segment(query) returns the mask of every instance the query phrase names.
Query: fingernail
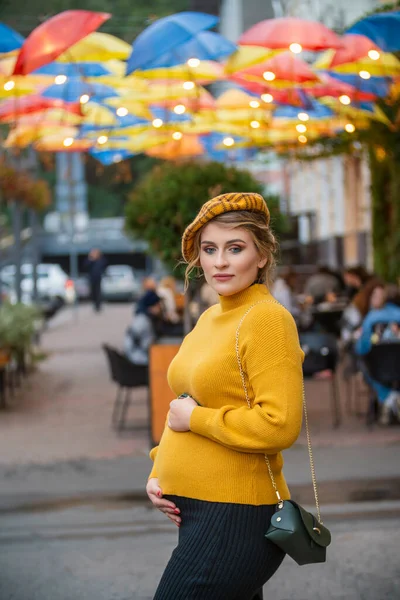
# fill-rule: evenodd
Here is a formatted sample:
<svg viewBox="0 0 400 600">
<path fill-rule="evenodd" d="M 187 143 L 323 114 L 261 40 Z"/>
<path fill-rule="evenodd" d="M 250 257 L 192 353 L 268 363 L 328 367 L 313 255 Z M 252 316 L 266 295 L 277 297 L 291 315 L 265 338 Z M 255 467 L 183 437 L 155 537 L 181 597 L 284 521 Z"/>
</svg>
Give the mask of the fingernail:
<svg viewBox="0 0 400 600">
<path fill-rule="evenodd" d="M 157 491 L 157 496 L 159 497 L 163 496 L 162 495 L 161 491 Z"/>
<path fill-rule="evenodd" d="M 180 512 L 180 510 L 176 508 L 175 510 L 174 508 L 174 512 L 177 514 L 181 513 Z"/>
</svg>

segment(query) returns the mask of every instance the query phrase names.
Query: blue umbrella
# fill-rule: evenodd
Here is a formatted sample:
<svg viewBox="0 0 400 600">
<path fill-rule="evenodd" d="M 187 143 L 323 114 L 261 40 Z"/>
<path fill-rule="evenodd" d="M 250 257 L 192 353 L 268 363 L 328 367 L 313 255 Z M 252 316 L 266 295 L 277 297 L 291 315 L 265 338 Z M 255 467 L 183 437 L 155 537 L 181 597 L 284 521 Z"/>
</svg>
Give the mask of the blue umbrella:
<svg viewBox="0 0 400 600">
<path fill-rule="evenodd" d="M 379 97 L 386 97 L 389 91 L 389 86 L 391 82 L 391 78 L 379 77 L 372 77 L 367 80 L 361 78 L 356 74 L 348 74 L 338 73 L 334 71 L 326 71 L 327 74 L 332 77 L 349 84 L 361 92 L 371 93 Z"/>
<path fill-rule="evenodd" d="M 335 115 L 334 111 L 311 98 L 309 105 L 307 108 L 307 112 L 309 116 L 313 119 L 326 118 Z M 279 106 L 273 113 L 274 117 L 283 118 L 289 118 L 298 119 L 299 110 L 299 106 L 284 105 L 286 106 Z"/>
<path fill-rule="evenodd" d="M 158 20 L 145 29 L 135 40 L 133 45 L 133 49 L 128 61 L 126 74 L 128 75 L 134 71 L 140 69 L 144 69 L 156 59 L 160 56 L 189 41 L 200 32 L 212 28 L 218 23 L 219 19 L 215 16 L 197 12 L 181 12 Z"/>
<path fill-rule="evenodd" d="M 120 96 L 112 87 L 97 83 L 87 83 L 79 79 L 70 78 L 64 83 L 59 85 L 54 84 L 45 89 L 41 94 L 43 97 L 59 99 L 69 102 L 77 102 L 82 95 L 89 95 L 91 100 L 103 100 L 107 98 Z"/>
<path fill-rule="evenodd" d="M 162 119 L 164 123 L 168 123 L 185 122 L 191 121 L 191 116 L 185 113 L 180 115 L 177 114 L 173 111 L 168 110 L 167 108 L 156 106 L 151 106 L 149 107 L 154 117 L 157 118 Z"/>
<path fill-rule="evenodd" d="M 95 77 L 106 76 L 112 74 L 110 70 L 106 68 L 99 62 L 87 62 L 65 63 L 52 62 L 32 72 L 33 75 L 48 75 L 52 76 L 63 75 L 74 78 L 85 77 Z"/>
<path fill-rule="evenodd" d="M 195 37 L 176 48 L 157 57 L 150 63 L 146 66 L 144 70 L 159 68 L 167 68 L 186 63 L 191 58 L 196 58 L 200 60 L 218 60 L 227 57 L 237 50 L 237 46 L 233 43 L 217 33 L 208 31 L 200 31 Z"/>
<path fill-rule="evenodd" d="M 256 153 L 256 149 L 253 148 L 235 147 L 235 145 L 224 148 L 216 148 L 220 146 L 225 138 L 230 137 L 233 139 L 236 144 L 246 140 L 244 137 L 213 132 L 212 133 L 199 136 L 200 140 L 204 147 L 209 158 L 219 162 L 226 162 L 230 160 L 237 162 L 242 162 L 250 159 Z"/>
<path fill-rule="evenodd" d="M 395 52 L 400 51 L 400 11 L 380 13 L 369 16 L 359 21 L 347 30 L 347 33 L 358 34 L 364 35 L 370 39 L 385 52 Z"/>
<path fill-rule="evenodd" d="M 136 154 L 125 149 L 115 150 L 103 150 L 94 148 L 89 151 L 91 155 L 104 165 L 106 166 L 120 162 L 135 155 Z"/>
<path fill-rule="evenodd" d="M 0 22 L 0 54 L 11 52 L 20 48 L 24 42 L 24 38 L 18 33 L 6 25 Z"/>
</svg>

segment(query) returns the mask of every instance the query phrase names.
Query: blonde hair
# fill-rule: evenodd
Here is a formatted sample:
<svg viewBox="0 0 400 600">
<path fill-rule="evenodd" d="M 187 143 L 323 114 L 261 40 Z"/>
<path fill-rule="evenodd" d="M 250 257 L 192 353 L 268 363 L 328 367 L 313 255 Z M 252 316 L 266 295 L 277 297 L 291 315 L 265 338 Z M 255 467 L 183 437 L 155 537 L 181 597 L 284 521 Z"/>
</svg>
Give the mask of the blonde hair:
<svg viewBox="0 0 400 600">
<path fill-rule="evenodd" d="M 264 267 L 258 269 L 257 282 L 264 283 L 268 286 L 271 285 L 273 271 L 276 265 L 275 255 L 278 249 L 278 245 L 274 235 L 269 227 L 265 213 L 257 211 L 244 211 L 230 211 L 217 216 L 206 223 L 214 222 L 231 225 L 234 228 L 242 228 L 249 232 L 259 254 L 262 259 L 266 258 L 267 261 Z M 200 257 L 201 245 L 201 234 L 204 226 L 195 233 L 193 240 L 194 243 L 192 256 L 188 262 L 185 272 L 185 291 L 188 289 L 191 273 L 196 272 L 196 277 L 201 275 Z"/>
</svg>

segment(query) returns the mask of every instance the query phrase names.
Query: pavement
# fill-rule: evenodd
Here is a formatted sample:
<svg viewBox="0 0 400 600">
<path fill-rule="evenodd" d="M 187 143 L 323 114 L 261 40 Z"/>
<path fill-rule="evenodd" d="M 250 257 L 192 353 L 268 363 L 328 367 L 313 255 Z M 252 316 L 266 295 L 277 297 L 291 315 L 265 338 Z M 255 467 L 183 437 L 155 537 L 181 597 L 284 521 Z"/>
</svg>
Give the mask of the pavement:
<svg viewBox="0 0 400 600">
<path fill-rule="evenodd" d="M 115 388 L 109 377 L 106 361 L 100 345 L 105 342 L 120 348 L 132 311 L 130 305 L 110 304 L 98 315 L 87 305 L 63 311 L 52 320 L 42 339 L 42 348 L 49 356 L 26 381 L 6 410 L 0 413 L 0 513 L 39 509 L 47 507 L 81 505 L 87 502 L 116 501 L 145 501 L 145 484 L 150 467 L 148 430 L 117 434 L 110 426 Z M 400 467 L 399 463 L 400 427 L 367 429 L 364 418 L 348 413 L 343 385 L 340 381 L 343 422 L 339 429 L 332 428 L 329 399 L 329 384 L 325 381 L 306 383 L 307 401 L 321 504 L 333 515 L 367 514 L 382 509 L 394 514 L 400 514 Z M 307 505 L 312 505 L 312 489 L 304 431 L 295 446 L 285 453 L 285 473 L 294 497 Z M 129 417 L 133 423 L 149 421 L 146 393 L 139 391 L 131 408 Z M 360 410 L 366 409 L 367 396 L 359 394 Z"/>
</svg>

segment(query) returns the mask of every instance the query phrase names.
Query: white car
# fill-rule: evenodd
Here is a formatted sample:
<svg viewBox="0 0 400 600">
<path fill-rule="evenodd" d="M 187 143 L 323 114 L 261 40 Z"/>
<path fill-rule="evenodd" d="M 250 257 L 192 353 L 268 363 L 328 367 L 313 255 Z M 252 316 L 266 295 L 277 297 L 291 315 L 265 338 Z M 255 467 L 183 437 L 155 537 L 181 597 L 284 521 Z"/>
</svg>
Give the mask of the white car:
<svg viewBox="0 0 400 600">
<path fill-rule="evenodd" d="M 39 298 L 52 299 L 56 299 L 62 304 L 66 303 L 71 304 L 75 302 L 76 295 L 73 281 L 68 276 L 58 264 L 39 264 L 37 267 L 37 289 Z M 32 302 L 33 290 L 33 268 L 31 264 L 23 264 L 21 267 L 21 289 L 23 300 L 27 303 Z M 15 265 L 2 268 L 2 277 L 12 285 L 15 285 Z M 30 302 L 26 300 L 30 298 Z"/>
<path fill-rule="evenodd" d="M 136 277 L 131 267 L 127 265 L 109 265 L 106 269 L 103 276 L 101 284 L 102 295 L 105 300 L 133 301 L 139 297 L 141 293 L 141 283 Z"/>
</svg>

